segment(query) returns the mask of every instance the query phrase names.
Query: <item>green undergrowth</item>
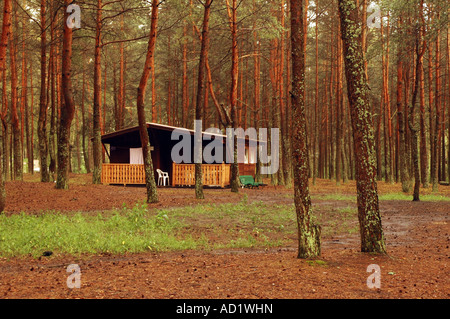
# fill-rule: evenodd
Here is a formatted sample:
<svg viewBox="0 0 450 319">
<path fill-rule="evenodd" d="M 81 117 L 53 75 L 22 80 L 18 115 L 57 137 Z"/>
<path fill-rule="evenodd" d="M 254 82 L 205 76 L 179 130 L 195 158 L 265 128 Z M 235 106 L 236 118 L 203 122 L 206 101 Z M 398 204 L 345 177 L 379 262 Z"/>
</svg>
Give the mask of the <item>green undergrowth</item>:
<svg viewBox="0 0 450 319">
<path fill-rule="evenodd" d="M 390 194 L 385 194 L 379 195 L 379 200 L 407 200 L 411 201 L 413 197 L 412 196 L 411 194 L 399 193 L 388 193 Z M 421 194 L 420 196 L 420 200 L 423 201 L 450 201 L 450 197 L 448 196 L 437 194 Z"/>
<path fill-rule="evenodd" d="M 149 210 L 145 203 L 104 212 L 96 215 L 80 212 L 68 215 L 60 212 L 48 212 L 37 215 L 28 214 L 0 215 L 0 257 L 40 256 L 46 251 L 51 251 L 55 254 L 79 255 L 85 254 L 157 252 L 198 249 L 205 250 L 243 248 L 264 248 L 279 247 L 295 243 L 297 230 L 294 204 L 277 205 L 272 203 L 250 202 L 245 197 L 239 203 L 215 204 L 205 204 L 167 209 Z M 318 223 L 323 225 L 322 232 L 323 236 L 337 234 L 353 233 L 354 224 L 350 221 L 356 221 L 356 209 L 352 207 L 336 208 L 330 205 L 321 207 L 315 211 Z"/>
<path fill-rule="evenodd" d="M 36 257 L 41 255 L 43 251 L 55 251 L 68 254 L 94 253 L 114 253 L 137 252 L 156 250 L 179 249 L 189 249 L 196 248 L 198 242 L 187 236 L 181 239 L 177 238 L 174 234 L 175 230 L 180 228 L 181 224 L 175 219 L 169 218 L 163 210 L 149 216 L 145 205 L 137 205 L 132 208 L 125 208 L 109 213 L 107 218 L 101 214 L 95 216 L 79 213 L 68 216 L 61 213 L 46 213 L 39 215 L 29 215 L 24 213 L 10 216 L 0 215 L 0 256 L 30 255 Z"/>
<path fill-rule="evenodd" d="M 350 201 L 348 202 L 356 203 L 357 199 L 356 195 L 343 194 L 337 193 L 332 194 L 321 194 L 313 196 L 312 199 L 314 202 L 314 199 L 323 200 Z M 380 201 L 390 200 L 394 200 L 411 201 L 413 197 L 412 194 L 400 193 L 388 193 L 384 194 L 379 194 L 378 197 Z M 421 201 L 450 201 L 450 197 L 448 196 L 437 194 L 421 194 L 420 197 Z"/>
</svg>

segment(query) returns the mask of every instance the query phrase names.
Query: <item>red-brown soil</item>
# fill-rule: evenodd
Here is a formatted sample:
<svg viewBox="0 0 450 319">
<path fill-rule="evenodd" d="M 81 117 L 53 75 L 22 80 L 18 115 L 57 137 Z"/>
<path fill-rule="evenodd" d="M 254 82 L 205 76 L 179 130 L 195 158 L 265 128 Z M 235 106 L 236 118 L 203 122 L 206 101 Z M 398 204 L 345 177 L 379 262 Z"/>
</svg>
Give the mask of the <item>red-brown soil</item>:
<svg viewBox="0 0 450 319">
<path fill-rule="evenodd" d="M 297 260 L 295 238 L 285 247 L 269 250 L 257 250 L 249 249 L 209 251 L 184 251 L 165 253 L 150 253 L 123 255 L 108 255 L 75 257 L 56 255 L 49 257 L 0 259 L 0 298 L 177 298 L 270 298 L 408 298 L 447 299 L 450 295 L 450 286 L 448 265 L 449 259 L 450 230 L 449 223 L 450 202 L 381 201 L 380 205 L 387 246 L 388 255 L 373 255 L 359 252 L 359 234 L 342 237 L 322 238 L 322 255 L 318 261 Z M 69 191 L 54 190 L 52 183 L 44 184 L 33 182 L 8 182 L 6 215 L 19 212 L 36 213 L 52 210 L 70 213 L 74 211 L 97 212 L 145 200 L 145 188 L 139 187 L 90 185 L 88 177 L 76 177 Z M 281 187 L 267 187 L 258 190 L 243 190 L 238 194 L 233 194 L 228 190 L 208 189 L 205 193 L 207 202 L 237 202 L 245 192 L 249 200 L 260 200 L 276 203 L 291 203 L 291 191 Z M 193 189 L 159 189 L 160 203 L 151 206 L 159 207 L 186 206 L 196 204 Z M 332 193 L 355 194 L 355 182 L 338 187 L 331 181 L 318 181 L 318 185 L 310 187 L 314 205 L 320 205 L 320 201 L 314 201 L 314 195 Z M 81 289 L 68 289 L 66 282 L 68 275 L 66 269 L 69 264 L 78 264 L 81 269 Z M 381 266 L 381 289 L 369 289 L 366 282 L 370 274 L 366 269 L 371 263 Z M 379 183 L 379 193 L 400 192 L 400 186 Z M 440 186 L 440 194 L 450 197 L 450 187 Z M 331 200 L 327 203 L 339 205 L 339 201 Z"/>
</svg>

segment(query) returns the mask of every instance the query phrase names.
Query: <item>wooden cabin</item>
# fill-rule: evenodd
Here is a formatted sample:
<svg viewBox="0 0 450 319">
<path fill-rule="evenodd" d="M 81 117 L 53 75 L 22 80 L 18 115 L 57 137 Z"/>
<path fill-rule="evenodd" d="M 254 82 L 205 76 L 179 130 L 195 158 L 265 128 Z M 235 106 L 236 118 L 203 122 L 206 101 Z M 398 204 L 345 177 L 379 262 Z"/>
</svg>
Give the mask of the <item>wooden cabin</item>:
<svg viewBox="0 0 450 319">
<path fill-rule="evenodd" d="M 105 162 L 102 167 L 102 173 L 101 178 L 103 184 L 113 184 L 132 185 L 145 184 L 145 176 L 139 129 L 138 126 L 103 135 L 101 139 L 103 145 L 106 151 Z M 172 132 L 176 129 L 181 129 L 176 127 L 154 123 L 147 123 L 147 128 L 149 135 L 151 147 L 151 153 L 154 169 L 154 175 L 157 183 L 158 179 L 157 169 L 169 173 L 169 185 L 174 186 L 193 186 L 195 183 L 195 164 L 178 164 L 172 161 L 171 155 L 172 149 L 180 140 L 171 140 Z M 230 185 L 231 165 L 224 163 L 212 164 L 202 164 L 204 186 L 213 186 L 226 187 Z M 245 163 L 239 164 L 239 169 L 240 175 L 255 175 L 256 167 L 256 159 L 252 159 L 248 160 L 249 148 L 248 138 L 246 140 L 245 148 L 246 152 Z M 194 130 L 187 130 L 190 133 L 192 149 L 191 154 L 193 154 L 193 148 Z M 220 135 L 224 141 L 224 147 L 223 154 L 226 154 L 225 145 L 226 135 Z M 203 141 L 203 148 L 211 141 Z"/>
</svg>

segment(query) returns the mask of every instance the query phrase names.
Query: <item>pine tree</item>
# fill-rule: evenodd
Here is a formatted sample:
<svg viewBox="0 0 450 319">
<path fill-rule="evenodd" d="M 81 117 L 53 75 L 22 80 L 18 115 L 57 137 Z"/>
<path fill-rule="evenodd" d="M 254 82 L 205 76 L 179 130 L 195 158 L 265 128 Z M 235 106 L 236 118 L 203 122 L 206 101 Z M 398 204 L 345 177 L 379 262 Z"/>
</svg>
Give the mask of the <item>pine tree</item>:
<svg viewBox="0 0 450 319">
<path fill-rule="evenodd" d="M 343 44 L 348 96 L 351 114 L 356 162 L 357 197 L 358 215 L 360 225 L 361 247 L 362 252 L 386 253 L 386 251 L 379 207 L 376 176 L 377 171 L 376 166 L 372 120 L 368 98 L 368 88 L 365 73 L 363 50 L 361 42 L 361 29 L 359 25 L 361 20 L 356 0 L 339 0 L 339 7 Z"/>
</svg>

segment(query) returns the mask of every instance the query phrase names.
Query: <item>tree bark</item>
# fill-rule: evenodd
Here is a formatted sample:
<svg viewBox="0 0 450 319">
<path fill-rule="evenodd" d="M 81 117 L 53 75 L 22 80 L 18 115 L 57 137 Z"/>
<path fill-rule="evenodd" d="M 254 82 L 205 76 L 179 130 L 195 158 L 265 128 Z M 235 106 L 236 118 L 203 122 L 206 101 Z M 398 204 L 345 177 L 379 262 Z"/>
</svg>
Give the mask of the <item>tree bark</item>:
<svg viewBox="0 0 450 319">
<path fill-rule="evenodd" d="M 160 120 L 158 115 L 159 115 L 157 103 L 156 86 L 156 77 L 155 70 L 154 55 L 152 55 L 151 60 L 151 102 L 152 118 L 152 122 L 158 123 Z"/>
<path fill-rule="evenodd" d="M 40 12 L 41 44 L 41 72 L 40 101 L 39 112 L 38 133 L 40 164 L 41 182 L 50 182 L 50 177 L 48 169 L 48 152 L 47 129 L 47 106 L 46 83 L 46 27 L 45 29 L 46 21 L 46 0 L 41 0 Z"/>
<path fill-rule="evenodd" d="M 402 190 L 404 193 L 408 193 L 410 189 L 409 173 L 408 173 L 406 157 L 407 157 L 406 148 L 405 116 L 405 110 L 403 94 L 404 88 L 404 66 L 403 55 L 402 50 L 398 49 L 397 56 L 397 88 L 396 92 L 397 104 L 397 120 L 398 132 L 397 136 L 398 144 L 398 167 L 400 175 L 400 179 L 402 186 Z M 401 31 L 402 21 L 400 18 L 398 27 Z"/>
<path fill-rule="evenodd" d="M 413 165 L 414 177 L 415 179 L 413 197 L 413 201 L 420 201 L 420 179 L 419 156 L 418 143 L 420 126 L 414 123 L 415 121 L 415 111 L 417 108 L 417 98 L 421 89 L 421 80 L 423 80 L 423 59 L 426 49 L 426 42 L 422 40 L 422 28 L 415 30 L 415 51 L 416 55 L 415 76 L 414 86 L 412 100 L 410 108 L 409 125 L 412 136 L 411 144 Z M 422 0 L 420 7 L 420 15 L 423 21 L 423 0 Z"/>
<path fill-rule="evenodd" d="M 319 138 L 319 122 L 318 118 L 319 94 L 319 42 L 318 37 L 319 33 L 318 28 L 319 18 L 319 0 L 316 0 L 315 3 L 315 38 L 315 88 L 314 111 L 314 129 L 313 138 L 314 136 L 313 145 L 313 185 L 317 184 L 316 183 L 316 179 L 318 174 L 317 166 L 321 167 L 320 166 L 320 162 L 321 156 L 319 155 L 317 160 L 317 145 L 320 145 Z M 320 147 L 319 148 L 319 154 L 321 154 Z M 319 165 L 316 164 L 319 160 Z"/>
<path fill-rule="evenodd" d="M 28 96 L 28 68 L 27 66 L 28 62 L 27 58 L 25 40 L 27 19 L 24 15 L 22 22 L 22 85 L 21 97 L 22 133 L 22 154 L 24 154 L 26 148 L 27 162 L 27 172 L 32 174 L 33 170 L 33 160 L 31 152 L 29 121 L 30 115 L 29 117 Z M 25 131 L 25 140 L 24 137 L 24 129 Z"/>
<path fill-rule="evenodd" d="M 158 0 L 152 0 L 151 27 L 148 48 L 143 72 L 138 89 L 137 96 L 137 110 L 141 142 L 144 160 L 145 174 L 147 194 L 147 203 L 154 203 L 158 202 L 158 197 L 154 175 L 153 164 L 150 151 L 150 141 L 147 129 L 145 114 L 145 93 L 149 77 L 150 77 L 155 46 L 156 40 L 156 32 L 158 16 Z"/>
<path fill-rule="evenodd" d="M 3 132 L 2 141 L 2 146 L 3 154 L 2 159 L 3 168 L 2 173 L 4 178 L 7 179 L 9 172 L 9 149 L 10 143 L 8 142 L 9 130 L 9 124 L 8 111 L 7 88 L 6 90 L 7 83 L 6 76 L 6 72 L 4 69 L 2 72 L 2 106 L 1 119 Z M 2 65 L 6 67 L 6 63 Z"/>
<path fill-rule="evenodd" d="M 231 80 L 230 103 L 230 110 L 231 124 L 232 128 L 236 129 L 238 124 L 237 113 L 237 103 L 238 85 L 239 57 L 238 52 L 237 29 L 237 0 L 232 0 L 232 4 L 231 7 L 228 3 L 228 0 L 226 0 L 227 4 L 228 13 L 231 32 L 232 44 Z M 234 146 L 233 155 L 234 159 L 231 165 L 231 192 L 239 192 L 239 181 L 238 177 L 239 173 L 239 167 L 237 161 L 237 139 L 235 136 L 234 141 Z"/>
<path fill-rule="evenodd" d="M 88 148 L 86 144 L 86 132 L 87 128 L 85 107 L 85 103 L 86 81 L 86 73 L 84 68 L 83 67 L 82 84 L 82 95 L 80 104 L 81 108 L 82 124 L 82 148 L 85 167 L 87 173 L 91 173 L 90 165 Z M 85 60 L 84 54 L 83 53 L 83 63 Z"/>
<path fill-rule="evenodd" d="M 431 175 L 432 191 L 434 192 L 438 190 L 439 179 L 438 176 L 438 164 L 439 160 L 438 158 L 439 140 L 440 128 L 441 100 L 441 81 L 440 58 L 440 30 L 438 27 L 437 31 L 435 49 L 435 79 L 436 83 L 435 88 L 435 119 L 433 139 L 433 147 L 432 152 L 433 156 L 433 160 L 431 164 Z M 437 9 L 436 18 L 439 21 L 439 12 Z"/>
<path fill-rule="evenodd" d="M 69 15 L 67 11 L 64 16 L 63 26 L 64 24 L 62 60 L 62 85 L 63 103 L 61 106 L 61 113 L 58 136 L 58 147 L 57 160 L 58 158 L 56 188 L 59 189 L 69 189 L 69 175 L 68 177 L 70 162 L 70 128 L 74 116 L 75 108 L 72 90 L 71 76 L 72 52 L 72 29 L 68 27 L 66 21 Z M 66 11 L 67 7 L 71 2 L 71 0 L 65 0 L 64 10 Z"/>
<path fill-rule="evenodd" d="M 10 35 L 11 30 L 12 18 L 12 0 L 5 0 L 4 3 L 3 17 L 2 32 L 0 46 L 0 78 L 4 78 L 3 77 L 5 73 L 6 61 L 6 55 L 8 43 L 8 39 Z M 6 204 L 6 197 L 5 186 L 3 178 L 3 170 L 2 166 L 3 159 L 2 150 L 0 147 L 0 156 L 2 159 L 0 162 L 0 213 L 3 212 Z"/>
<path fill-rule="evenodd" d="M 285 95 L 284 74 L 285 64 L 284 57 L 286 49 L 285 42 L 285 34 L 281 32 L 280 39 L 279 69 L 278 77 L 279 76 L 278 84 L 279 86 L 279 92 L 280 128 L 280 135 L 282 139 L 280 151 L 281 156 L 280 167 L 283 173 L 282 176 L 282 182 L 285 186 L 289 187 L 291 183 L 290 165 L 288 156 L 290 151 L 289 146 L 289 135 L 287 123 L 285 119 L 286 115 Z M 282 0 L 280 8 L 280 24 L 283 29 L 285 29 L 285 2 L 286 1 Z"/>
<path fill-rule="evenodd" d="M 118 99 L 117 97 L 118 103 L 118 117 L 116 121 L 116 130 L 124 129 L 125 109 L 125 103 L 124 96 L 125 98 L 124 90 L 125 92 L 124 82 L 125 70 L 124 57 L 124 44 L 122 41 L 120 44 L 120 67 L 119 78 Z M 124 33 L 124 13 L 121 16 L 121 32 Z"/>
<path fill-rule="evenodd" d="M 16 49 L 17 51 L 15 40 L 13 35 L 13 31 L 14 27 L 12 27 L 10 35 L 10 46 L 9 50 L 10 54 L 10 68 L 11 82 L 10 80 L 11 88 L 11 120 L 13 139 L 13 151 L 14 155 L 13 176 L 12 174 L 14 180 L 23 180 L 23 167 L 22 154 L 20 144 L 20 138 L 21 134 L 20 129 L 20 122 L 18 114 L 18 80 L 16 60 Z M 17 29 L 17 13 L 14 9 L 15 21 L 15 25 Z"/>
<path fill-rule="evenodd" d="M 368 87 L 365 72 L 363 50 L 361 43 L 361 34 L 359 10 L 355 0 L 339 0 L 339 7 L 343 44 L 348 96 L 350 105 L 356 161 L 357 199 L 361 239 L 361 252 L 385 253 L 386 251 L 379 207 L 376 176 L 376 164 L 374 150 L 374 140 L 372 122 L 372 117 L 368 100 Z"/>
<path fill-rule="evenodd" d="M 271 123 L 270 128 L 275 128 L 280 126 L 280 119 L 278 109 L 277 99 L 279 99 L 279 87 L 277 83 L 279 79 L 278 73 L 279 73 L 278 61 L 279 49 L 279 43 L 278 39 L 272 39 L 271 41 L 270 60 L 269 60 L 271 88 L 272 88 L 271 93 L 271 105 L 270 103 L 271 111 Z M 272 185 L 276 186 L 283 183 L 283 172 L 281 168 L 277 173 L 271 175 L 271 181 Z M 281 164 L 282 162 L 281 146 L 277 151 L 279 152 L 281 159 Z M 272 143 L 269 137 L 268 139 L 268 143 Z"/>
<path fill-rule="evenodd" d="M 212 0 L 207 0 L 204 6 L 204 13 L 202 33 L 201 40 L 201 46 L 199 64 L 198 72 L 197 95 L 195 111 L 195 118 L 198 122 L 202 120 L 202 115 L 204 107 L 205 97 L 205 87 L 204 83 L 205 73 L 205 59 L 207 56 L 207 50 L 209 27 L 209 20 L 211 8 Z M 202 155 L 200 151 L 200 154 L 195 154 L 196 158 L 195 165 L 195 194 L 197 199 L 204 199 L 202 176 Z M 202 141 L 198 141 L 201 146 Z"/>
<path fill-rule="evenodd" d="M 183 28 L 183 49 L 182 47 L 183 55 L 183 63 L 182 86 L 182 126 L 187 127 L 189 103 L 189 99 L 188 90 L 189 90 L 188 83 L 188 65 L 187 61 L 188 57 L 187 56 L 188 52 L 187 29 L 187 24 L 185 24 Z"/>
<path fill-rule="evenodd" d="M 101 46 L 102 24 L 102 0 L 97 0 L 96 21 L 96 33 L 95 42 L 94 65 L 94 84 L 93 91 L 94 89 L 93 102 L 93 158 L 94 163 L 93 172 L 93 184 L 101 184 L 102 155 L 102 149 L 101 136 L 102 132 L 101 115 Z"/>
<path fill-rule="evenodd" d="M 447 33 L 447 76 L 448 74 L 447 83 L 448 87 L 447 89 L 447 93 L 449 97 L 447 101 L 448 105 L 447 118 L 448 116 L 448 140 L 447 149 L 448 147 L 447 154 L 448 161 L 447 168 L 447 175 L 448 179 L 447 180 L 450 184 L 450 28 L 448 28 Z"/>
<path fill-rule="evenodd" d="M 336 184 L 339 185 L 341 180 L 342 172 L 342 150 L 343 142 L 342 144 L 343 135 L 342 130 L 343 132 L 343 114 L 342 110 L 343 102 L 343 82 L 342 49 L 342 41 L 340 40 L 341 36 L 340 34 L 341 32 L 340 28 L 338 27 L 336 39 L 337 41 L 337 51 L 336 58 L 337 56 L 336 75 L 336 133 L 335 138 L 336 144 L 335 171 Z"/>
<path fill-rule="evenodd" d="M 253 112 L 252 112 L 254 120 L 255 129 L 258 131 L 260 126 L 260 119 L 261 97 L 261 80 L 260 71 L 261 66 L 260 57 L 261 51 L 260 46 L 261 46 L 256 29 L 256 20 L 253 25 L 254 27 L 253 33 L 254 67 L 254 91 Z M 257 156 L 256 170 L 255 175 L 255 182 L 262 182 L 261 171 L 261 163 L 260 158 L 261 157 Z M 256 11 L 256 0 L 254 0 L 253 5 Z"/>
<path fill-rule="evenodd" d="M 423 188 L 428 188 L 428 178 L 429 180 L 428 173 L 428 159 L 427 148 L 426 131 L 425 120 L 426 122 L 425 102 L 424 75 L 423 60 L 422 56 L 420 63 L 420 68 L 419 73 L 415 76 L 417 76 L 419 81 L 420 111 L 420 177 L 422 184 Z"/>
<path fill-rule="evenodd" d="M 50 162 L 49 167 L 49 172 L 53 180 L 55 180 L 56 165 L 56 149 L 57 147 L 56 142 L 58 113 L 57 108 L 58 108 L 57 101 L 59 101 L 60 92 L 57 88 L 56 83 L 58 75 L 59 77 L 58 69 L 57 64 L 58 65 L 59 48 L 55 44 L 55 19 L 53 19 L 51 23 L 51 28 L 50 32 L 51 36 L 50 53 L 49 59 L 48 74 L 49 83 L 48 84 L 50 88 L 51 96 L 49 101 L 51 105 L 50 120 L 49 143 L 48 142 Z M 58 99 L 55 97 L 58 96 Z"/>
<path fill-rule="evenodd" d="M 391 104 L 389 90 L 389 51 L 390 53 L 389 44 L 390 46 L 389 39 L 390 28 L 389 19 L 389 14 L 387 17 L 388 22 L 387 27 L 386 43 L 384 37 L 384 32 L 383 19 L 381 19 L 381 23 L 382 51 L 383 79 L 383 90 L 382 94 L 383 98 L 384 108 L 383 116 L 385 117 L 384 125 L 385 161 L 385 181 L 388 183 L 393 183 L 393 150 L 392 129 L 391 108 Z"/>
<path fill-rule="evenodd" d="M 292 90 L 291 99 L 293 124 L 292 149 L 292 157 L 294 173 L 294 201 L 296 209 L 298 233 L 298 258 L 313 258 L 320 255 L 320 227 L 314 224 L 311 200 L 309 192 L 308 177 L 309 170 L 308 165 L 308 156 L 306 132 L 305 99 L 305 67 L 304 36 L 305 28 L 303 10 L 303 1 L 299 0 L 290 0 L 291 12 L 291 36 L 292 58 Z"/>
</svg>

